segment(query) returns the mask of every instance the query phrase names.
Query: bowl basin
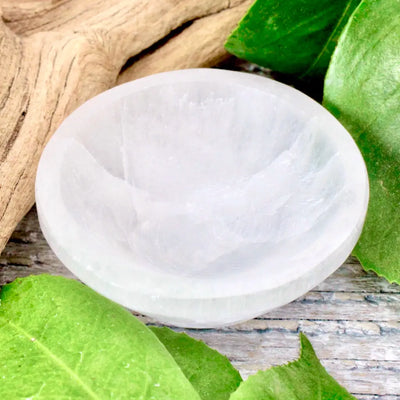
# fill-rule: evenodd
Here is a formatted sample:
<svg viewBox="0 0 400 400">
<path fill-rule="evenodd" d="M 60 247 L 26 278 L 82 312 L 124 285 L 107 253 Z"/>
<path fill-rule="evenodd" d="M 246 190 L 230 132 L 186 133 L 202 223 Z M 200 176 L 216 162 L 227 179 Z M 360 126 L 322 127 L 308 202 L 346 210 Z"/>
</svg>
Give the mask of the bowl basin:
<svg viewBox="0 0 400 400">
<path fill-rule="evenodd" d="M 212 69 L 196 69 L 162 73 L 127 83 L 102 93 L 81 106 L 64 121 L 47 145 L 40 160 L 36 182 L 36 201 L 41 228 L 54 253 L 78 278 L 103 295 L 129 308 L 169 324 L 188 327 L 215 327 L 246 320 L 289 302 L 316 286 L 344 262 L 358 240 L 366 213 L 368 200 L 368 180 L 364 162 L 352 138 L 339 122 L 320 105 L 297 90 L 267 78 L 244 73 Z"/>
</svg>

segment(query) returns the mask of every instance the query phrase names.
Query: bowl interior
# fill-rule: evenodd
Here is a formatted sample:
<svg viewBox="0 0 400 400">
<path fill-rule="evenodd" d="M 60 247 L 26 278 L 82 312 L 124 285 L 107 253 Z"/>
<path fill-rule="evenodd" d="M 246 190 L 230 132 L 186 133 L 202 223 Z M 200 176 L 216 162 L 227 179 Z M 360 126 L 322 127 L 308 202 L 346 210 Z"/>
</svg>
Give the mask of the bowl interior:
<svg viewBox="0 0 400 400">
<path fill-rule="evenodd" d="M 291 276 L 303 268 L 308 268 L 333 251 L 344 241 L 360 217 L 360 202 L 348 163 L 350 141 L 344 146 L 331 130 L 334 123 L 322 113 L 312 112 L 299 101 L 289 101 L 284 93 L 217 80 L 192 82 L 172 82 L 145 87 L 114 99 L 85 113 L 85 118 L 75 119 L 63 128 L 63 135 L 67 140 L 60 162 L 60 190 L 62 201 L 71 218 L 92 236 L 93 247 L 87 249 L 93 259 L 105 259 L 105 252 L 117 254 L 120 265 L 117 273 L 104 269 L 104 275 L 111 274 L 121 282 L 138 279 L 137 272 L 148 273 L 203 282 L 224 282 L 224 289 L 218 288 L 219 292 L 256 290 L 281 275 Z"/>
</svg>

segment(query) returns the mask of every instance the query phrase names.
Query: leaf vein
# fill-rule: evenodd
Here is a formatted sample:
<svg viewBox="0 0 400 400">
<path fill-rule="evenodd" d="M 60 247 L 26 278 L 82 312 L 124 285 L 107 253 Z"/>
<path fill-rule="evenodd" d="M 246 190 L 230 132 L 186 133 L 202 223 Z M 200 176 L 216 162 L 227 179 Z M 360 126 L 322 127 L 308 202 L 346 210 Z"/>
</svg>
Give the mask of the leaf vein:
<svg viewBox="0 0 400 400">
<path fill-rule="evenodd" d="M 51 350 L 43 344 L 40 340 L 36 339 L 32 342 L 32 336 L 21 327 L 15 324 L 11 321 L 7 320 L 3 317 L 0 317 L 2 319 L 18 332 L 24 336 L 35 345 L 53 361 L 53 363 L 57 365 L 66 372 L 67 372 L 70 377 L 78 383 L 91 398 L 97 400 L 101 400 L 86 383 L 70 368 L 68 366 L 64 361 L 51 352 Z"/>
<path fill-rule="evenodd" d="M 356 61 L 352 66 L 350 71 L 348 73 L 349 76 L 351 76 L 362 61 L 365 60 L 365 56 L 371 51 L 375 49 L 386 37 L 392 34 L 393 34 L 393 29 L 397 27 L 399 24 L 399 20 L 395 18 L 392 22 L 386 25 L 385 29 L 382 29 L 382 30 L 378 36 L 377 34 L 377 39 L 369 46 L 367 46 L 365 51 L 361 54 L 358 57 Z"/>
<path fill-rule="evenodd" d="M 318 63 L 322 56 L 323 56 L 327 49 L 329 44 L 330 44 L 340 28 L 343 21 L 347 15 L 348 11 L 352 5 L 353 1 L 350 1 L 345 8 L 342 13 L 330 35 L 318 55 L 307 70 L 300 77 L 304 77 L 310 74 L 313 69 Z"/>
</svg>

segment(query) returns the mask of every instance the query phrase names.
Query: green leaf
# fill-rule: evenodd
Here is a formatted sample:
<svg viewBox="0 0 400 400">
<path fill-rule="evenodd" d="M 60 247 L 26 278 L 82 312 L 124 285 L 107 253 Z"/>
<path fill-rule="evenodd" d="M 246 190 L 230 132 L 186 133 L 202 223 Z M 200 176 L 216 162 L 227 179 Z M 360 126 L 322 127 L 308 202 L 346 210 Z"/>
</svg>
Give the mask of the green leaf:
<svg viewBox="0 0 400 400">
<path fill-rule="evenodd" d="M 188 381 L 172 357 L 152 332 L 126 310 L 76 281 L 44 275 L 16 280 L 3 288 L 0 295 L 0 399 L 59 399 L 124 399 L 161 400 L 190 399 L 199 400 L 199 396 Z"/>
<path fill-rule="evenodd" d="M 323 76 L 328 66 L 331 55 L 336 45 L 339 36 L 349 17 L 361 0 L 287 0 L 283 1 L 271 0 L 257 0 L 250 9 L 238 26 L 229 37 L 225 45 L 226 49 L 236 56 L 279 72 L 298 75 L 302 77 L 309 76 Z"/>
<path fill-rule="evenodd" d="M 286 365 L 273 367 L 265 371 L 261 371 L 250 377 L 240 385 L 239 389 L 231 396 L 231 400 L 330 400 L 356 400 L 329 375 L 319 361 L 310 343 L 304 334 L 300 334 L 301 346 L 301 354 L 299 359 Z"/>
<path fill-rule="evenodd" d="M 231 364 L 227 358 L 216 351 L 210 348 L 202 342 L 194 339 L 183 333 L 177 333 L 167 328 L 151 327 L 150 329 L 154 332 L 170 353 L 180 367 L 187 378 L 200 395 L 202 400 L 228 400 L 231 393 L 235 391 L 242 380 L 239 373 Z"/>
<path fill-rule="evenodd" d="M 325 82 L 324 95 L 324 104 L 342 123 L 350 132 L 360 148 L 367 166 L 370 183 L 370 202 L 364 229 L 354 252 L 366 270 L 372 270 L 392 282 L 400 283 L 400 68 L 400 2 L 396 0 L 368 0 L 362 2 L 343 33 L 333 57 Z"/>
</svg>

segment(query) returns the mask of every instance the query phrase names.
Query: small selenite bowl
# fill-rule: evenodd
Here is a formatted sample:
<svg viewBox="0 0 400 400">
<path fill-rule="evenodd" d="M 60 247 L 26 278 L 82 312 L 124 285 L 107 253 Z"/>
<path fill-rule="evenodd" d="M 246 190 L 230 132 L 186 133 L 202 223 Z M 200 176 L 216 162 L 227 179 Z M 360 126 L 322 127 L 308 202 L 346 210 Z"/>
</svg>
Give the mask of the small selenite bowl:
<svg viewBox="0 0 400 400">
<path fill-rule="evenodd" d="M 196 69 L 162 73 L 127 83 L 102 93 L 81 106 L 64 121 L 47 145 L 41 158 L 36 181 L 36 200 L 41 228 L 54 253 L 78 278 L 100 293 L 124 306 L 168 324 L 187 327 L 212 327 L 235 323 L 254 317 L 291 301 L 320 283 L 344 262 L 355 245 L 361 232 L 368 204 L 368 180 L 364 162 L 352 138 L 339 122 L 320 105 L 295 89 L 264 77 L 231 71 L 211 69 Z"/>
</svg>

